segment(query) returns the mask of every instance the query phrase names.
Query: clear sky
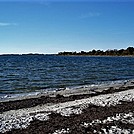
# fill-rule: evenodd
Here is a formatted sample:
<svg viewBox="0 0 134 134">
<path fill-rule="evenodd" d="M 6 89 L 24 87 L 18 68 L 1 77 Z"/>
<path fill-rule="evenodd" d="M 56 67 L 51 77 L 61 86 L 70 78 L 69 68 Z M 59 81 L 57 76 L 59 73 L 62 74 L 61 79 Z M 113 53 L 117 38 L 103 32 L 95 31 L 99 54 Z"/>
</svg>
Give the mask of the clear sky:
<svg viewBox="0 0 134 134">
<path fill-rule="evenodd" d="M 0 54 L 15 53 L 57 53 L 61 51 L 88 51 L 94 49 L 102 49 L 100 50 L 115 49 L 126 48 L 129 46 L 134 46 L 134 2 L 131 0 L 109 0 L 109 2 L 105 0 L 95 0 L 95 2 L 88 0 L 83 1 L 81 0 L 68 0 L 70 1 L 60 0 L 55 1 L 53 0 L 18 0 L 15 1 L 11 0 L 0 0 Z"/>
</svg>

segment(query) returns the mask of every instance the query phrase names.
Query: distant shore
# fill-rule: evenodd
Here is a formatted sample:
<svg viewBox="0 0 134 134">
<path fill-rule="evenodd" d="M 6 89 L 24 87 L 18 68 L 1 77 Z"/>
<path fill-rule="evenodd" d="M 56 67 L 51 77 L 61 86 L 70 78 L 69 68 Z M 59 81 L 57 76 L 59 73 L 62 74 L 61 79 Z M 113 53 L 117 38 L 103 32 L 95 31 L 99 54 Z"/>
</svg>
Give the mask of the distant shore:
<svg viewBox="0 0 134 134">
<path fill-rule="evenodd" d="M 53 56 L 64 56 L 77 57 L 134 57 L 134 55 L 60 55 L 58 54 Z"/>
<path fill-rule="evenodd" d="M 78 134 L 93 133 L 100 133 L 98 132 L 104 133 L 105 131 L 115 133 L 115 132 L 124 133 L 122 132 L 132 133 L 134 130 L 134 121 L 133 123 L 134 117 L 134 80 L 130 80 L 122 83 L 118 83 L 109 85 L 105 85 L 89 87 L 85 87 L 77 89 L 73 91 L 68 89 L 51 93 L 42 94 L 28 98 L 23 98 L 0 102 L 0 115 L 1 123 L 0 132 L 6 134 L 10 133 L 14 134 L 21 133 L 19 134 L 29 133 L 33 133 L 37 134 L 46 133 L 54 134 L 67 133 L 73 134 L 80 133 Z"/>
<path fill-rule="evenodd" d="M 84 52 L 86 51 L 75 52 L 77 51 L 73 52 L 69 52 L 63 51 L 65 52 L 59 52 L 58 55 L 62 55 L 66 56 L 64 55 L 68 56 L 66 55 L 71 56 L 72 54 L 72 56 L 76 55 L 77 56 L 81 55 L 79 56 L 134 56 L 134 48 L 132 47 L 128 47 L 127 49 L 123 49 L 117 50 L 118 49 L 111 50 L 109 49 L 105 51 L 101 50 L 97 50 L 93 49 L 92 51 Z"/>
<path fill-rule="evenodd" d="M 116 50 L 118 49 L 112 49 L 114 50 L 109 49 L 105 51 L 101 50 L 97 50 L 93 49 L 93 50 L 87 52 L 85 51 L 75 52 L 77 51 L 69 51 L 69 52 L 67 51 L 59 52 L 56 54 L 57 53 L 53 54 L 55 53 L 51 54 L 37 53 L 30 53 L 24 54 L 26 53 L 22 54 L 0 54 L 0 56 L 102 56 L 104 57 L 109 56 L 113 56 L 117 57 L 115 56 L 128 57 L 133 57 L 134 55 L 134 47 L 129 47 L 126 49 L 122 49 Z"/>
<path fill-rule="evenodd" d="M 70 54 L 1 54 L 0 57 L 3 56 L 64 56 L 77 57 L 134 57 L 134 55 L 84 55 L 80 54 L 76 55 Z"/>
</svg>

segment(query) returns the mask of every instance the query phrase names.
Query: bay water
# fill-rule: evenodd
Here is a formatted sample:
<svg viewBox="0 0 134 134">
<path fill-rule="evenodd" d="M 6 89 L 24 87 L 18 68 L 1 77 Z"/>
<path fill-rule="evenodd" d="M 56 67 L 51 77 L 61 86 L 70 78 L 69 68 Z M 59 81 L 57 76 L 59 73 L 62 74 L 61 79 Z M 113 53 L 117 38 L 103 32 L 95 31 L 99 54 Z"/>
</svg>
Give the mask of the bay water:
<svg viewBox="0 0 134 134">
<path fill-rule="evenodd" d="M 1 55 L 0 58 L 0 97 L 2 97 L 8 95 L 22 94 L 26 94 L 34 92 L 38 92 L 47 90 L 51 90 L 54 91 L 63 89 L 68 88 L 72 89 L 75 87 L 101 83 L 105 83 L 118 81 L 122 81 L 134 79 L 134 57 L 114 57 L 84 56 L 66 56 L 44 55 Z"/>
</svg>

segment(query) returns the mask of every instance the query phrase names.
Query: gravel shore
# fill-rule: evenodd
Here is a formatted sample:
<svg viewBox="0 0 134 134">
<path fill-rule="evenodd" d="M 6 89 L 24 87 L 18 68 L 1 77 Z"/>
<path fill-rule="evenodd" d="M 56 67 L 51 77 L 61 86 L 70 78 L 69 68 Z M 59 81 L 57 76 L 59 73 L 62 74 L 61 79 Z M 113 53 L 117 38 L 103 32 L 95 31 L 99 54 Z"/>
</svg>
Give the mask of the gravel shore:
<svg viewBox="0 0 134 134">
<path fill-rule="evenodd" d="M 134 81 L 132 80 L 126 82 L 117 84 L 109 85 L 98 86 L 87 88 L 88 87 L 78 89 L 74 91 L 67 90 L 61 91 L 54 93 L 50 93 L 46 95 L 41 94 L 41 95 L 28 98 L 10 100 L 6 101 L 0 101 L 0 133 L 11 134 L 27 134 L 31 133 L 38 134 L 62 134 L 66 133 L 73 134 L 83 134 L 102 133 L 110 134 L 115 133 L 134 134 Z"/>
</svg>

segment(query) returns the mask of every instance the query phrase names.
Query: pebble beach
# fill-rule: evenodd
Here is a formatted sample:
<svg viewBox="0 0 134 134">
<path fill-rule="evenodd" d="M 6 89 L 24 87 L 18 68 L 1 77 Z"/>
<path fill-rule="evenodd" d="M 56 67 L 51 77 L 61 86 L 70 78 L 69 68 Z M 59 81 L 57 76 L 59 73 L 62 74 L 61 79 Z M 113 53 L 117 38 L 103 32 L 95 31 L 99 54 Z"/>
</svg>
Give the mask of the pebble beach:
<svg viewBox="0 0 134 134">
<path fill-rule="evenodd" d="M 108 85 L 101 85 L 89 87 L 83 87 L 75 90 L 71 90 L 67 89 L 55 92 L 50 92 L 42 94 L 25 97 L 19 98 L 14 98 L 7 100 L 0 101 L 0 133 L 6 134 L 10 133 L 15 134 L 19 133 L 24 134 L 32 133 L 41 134 L 72 134 L 99 133 L 103 133 L 110 134 L 115 133 L 134 134 L 134 80 L 130 80 L 121 83 Z"/>
</svg>

